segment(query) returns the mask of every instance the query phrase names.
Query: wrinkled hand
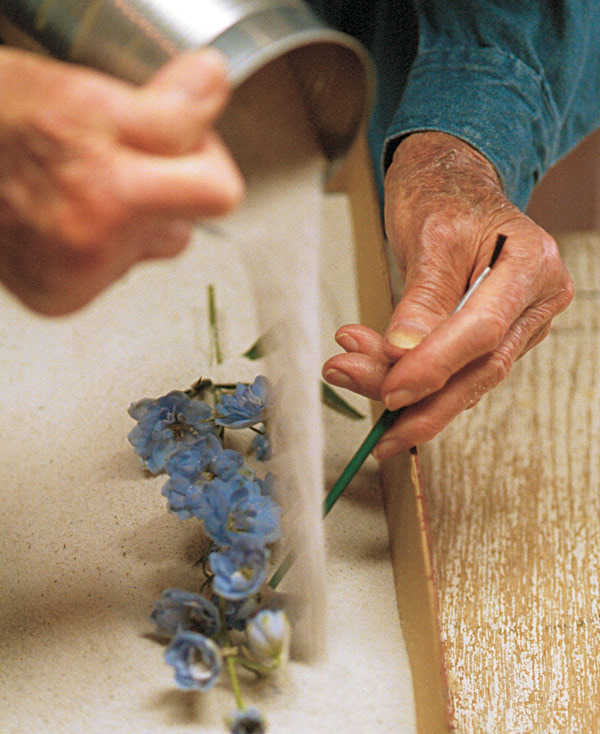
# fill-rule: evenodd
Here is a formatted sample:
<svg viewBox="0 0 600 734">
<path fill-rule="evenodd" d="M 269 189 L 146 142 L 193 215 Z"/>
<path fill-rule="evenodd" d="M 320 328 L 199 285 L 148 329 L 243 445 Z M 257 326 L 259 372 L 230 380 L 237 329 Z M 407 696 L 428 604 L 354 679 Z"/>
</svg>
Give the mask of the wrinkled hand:
<svg viewBox="0 0 600 734">
<path fill-rule="evenodd" d="M 83 305 L 135 263 L 144 259 L 176 255 L 187 244 L 196 218 L 224 214 L 240 200 L 244 188 L 239 171 L 212 126 L 229 94 L 224 61 L 214 50 L 183 54 L 166 65 L 146 86 L 135 87 L 99 73 L 8 48 L 0 48 L 0 279 L 32 308 L 47 314 L 65 314 Z"/>
<path fill-rule="evenodd" d="M 382 399 L 389 410 L 407 407 L 395 425 L 387 431 L 373 453 L 380 460 L 432 438 L 460 412 L 475 405 L 483 395 L 508 375 L 513 363 L 547 335 L 552 318 L 569 304 L 574 290 L 553 239 L 504 197 L 495 170 L 488 161 L 466 143 L 444 133 L 428 132 L 409 135 L 397 148 L 385 181 L 385 218 L 389 242 L 405 281 L 405 292 L 393 315 L 385 337 L 360 325 L 343 326 L 336 334 L 336 340 L 348 353 L 331 357 L 323 366 L 323 376 L 333 385 L 348 388 L 374 399 Z M 508 236 L 503 250 L 491 273 L 457 314 L 451 315 L 467 288 L 488 264 L 499 232 Z"/>
</svg>

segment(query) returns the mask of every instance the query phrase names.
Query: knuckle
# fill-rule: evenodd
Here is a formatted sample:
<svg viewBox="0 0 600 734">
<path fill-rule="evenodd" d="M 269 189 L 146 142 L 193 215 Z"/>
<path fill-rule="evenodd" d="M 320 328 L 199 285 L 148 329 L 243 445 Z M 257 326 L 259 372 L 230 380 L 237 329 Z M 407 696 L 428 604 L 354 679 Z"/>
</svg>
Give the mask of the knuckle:
<svg viewBox="0 0 600 734">
<path fill-rule="evenodd" d="M 555 302 L 557 310 L 556 313 L 557 313 L 563 310 L 570 304 L 574 297 L 575 291 L 574 284 L 571 278 L 565 268 L 565 276 L 555 298 Z"/>
<path fill-rule="evenodd" d="M 512 356 L 504 349 L 499 349 L 491 355 L 488 361 L 487 370 L 487 376 L 486 385 L 488 390 L 496 386 L 507 377 L 511 370 L 513 362 Z"/>
<path fill-rule="evenodd" d="M 55 212 L 54 227 L 60 238 L 64 243 L 66 250 L 74 254 L 85 255 L 89 258 L 102 258 L 107 256 L 116 232 L 125 229 L 128 217 L 126 208 L 114 197 L 102 187 L 91 185 L 78 192 L 66 195 L 64 205 Z"/>
<path fill-rule="evenodd" d="M 549 321 L 541 327 L 531 338 L 524 348 L 519 356 L 522 356 L 528 351 L 541 342 L 547 337 L 551 330 L 551 322 Z"/>
<path fill-rule="evenodd" d="M 540 228 L 538 228 L 539 235 L 538 244 L 533 253 L 535 257 L 531 258 L 532 253 L 529 251 L 530 262 L 537 262 L 540 276 L 554 288 L 567 288 L 570 281 L 570 277 L 564 264 L 561 257 L 557 242 L 552 236 Z"/>
<path fill-rule="evenodd" d="M 447 287 L 441 287 L 436 278 L 430 276 L 427 280 L 423 280 L 417 284 L 413 285 L 405 298 L 404 304 L 405 310 L 421 312 L 425 311 L 438 316 L 444 316 L 451 310 L 454 300 L 452 292 L 446 296 L 448 289 Z M 438 272 L 432 268 L 432 273 Z"/>
</svg>

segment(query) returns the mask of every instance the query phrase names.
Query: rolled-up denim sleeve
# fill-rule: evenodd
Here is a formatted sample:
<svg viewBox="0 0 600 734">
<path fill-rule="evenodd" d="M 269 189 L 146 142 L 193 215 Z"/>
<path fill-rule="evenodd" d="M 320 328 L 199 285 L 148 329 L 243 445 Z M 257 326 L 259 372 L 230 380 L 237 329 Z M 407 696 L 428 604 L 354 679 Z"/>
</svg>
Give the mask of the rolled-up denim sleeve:
<svg viewBox="0 0 600 734">
<path fill-rule="evenodd" d="M 600 124 L 600 3 L 591 1 L 519 0 L 423 0 L 415 2 L 419 32 L 418 52 L 408 76 L 402 97 L 388 128 L 383 151 L 383 166 L 389 165 L 395 148 L 401 138 L 412 132 L 430 130 L 447 132 L 464 140 L 482 152 L 496 167 L 508 198 L 521 207 L 525 206 L 535 184 L 549 167 L 585 136 Z"/>
</svg>

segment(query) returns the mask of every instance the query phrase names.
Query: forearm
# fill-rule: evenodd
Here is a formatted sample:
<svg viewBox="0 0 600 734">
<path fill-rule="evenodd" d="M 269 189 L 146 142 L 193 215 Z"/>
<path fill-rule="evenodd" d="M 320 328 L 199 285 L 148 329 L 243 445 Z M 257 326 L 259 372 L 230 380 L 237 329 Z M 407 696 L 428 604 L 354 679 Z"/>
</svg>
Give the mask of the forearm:
<svg viewBox="0 0 600 734">
<path fill-rule="evenodd" d="M 483 153 L 496 166 L 508 198 L 522 208 L 526 205 L 532 189 L 548 167 L 600 123 L 600 98 L 596 91 L 600 86 L 600 9 L 596 3 L 562 2 L 505 3 L 468 0 L 449 2 L 415 2 L 419 20 L 419 51 L 409 76 L 403 96 L 388 131 L 383 161 L 387 169 L 399 140 L 412 131 L 437 130 L 449 133 L 469 143 Z"/>
</svg>

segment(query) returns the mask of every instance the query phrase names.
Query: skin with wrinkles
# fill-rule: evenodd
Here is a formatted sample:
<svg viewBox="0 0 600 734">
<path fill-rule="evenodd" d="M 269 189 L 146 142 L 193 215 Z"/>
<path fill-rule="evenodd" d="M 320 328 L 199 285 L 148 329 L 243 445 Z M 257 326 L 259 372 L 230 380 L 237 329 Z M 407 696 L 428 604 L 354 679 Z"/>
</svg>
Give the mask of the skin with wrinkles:
<svg viewBox="0 0 600 734">
<path fill-rule="evenodd" d="M 224 214 L 242 197 L 243 182 L 235 164 L 212 127 L 230 95 L 225 64 L 215 50 L 185 53 L 171 61 L 146 85 L 138 88 L 88 69 L 4 47 L 0 49 L 0 279 L 31 308 L 50 315 L 64 314 L 81 307 L 140 260 L 174 255 L 186 247 L 196 218 Z"/>
<path fill-rule="evenodd" d="M 573 286 L 553 239 L 505 198 L 495 168 L 471 146 L 447 134 L 425 131 L 407 136 L 397 148 L 385 182 L 385 222 L 390 245 L 405 281 L 405 290 L 384 336 L 358 324 L 340 327 L 335 339 L 347 353 L 334 356 L 323 366 L 323 376 L 333 385 L 348 388 L 373 399 L 382 399 L 388 409 L 406 408 L 398 422 L 388 430 L 373 453 L 381 460 L 435 437 L 459 412 L 474 406 L 482 396 L 508 375 L 513 363 L 547 335 L 552 319 L 572 300 Z M 508 235 L 502 254 L 489 275 L 458 314 L 451 315 L 468 286 L 488 264 L 498 233 Z"/>
</svg>

